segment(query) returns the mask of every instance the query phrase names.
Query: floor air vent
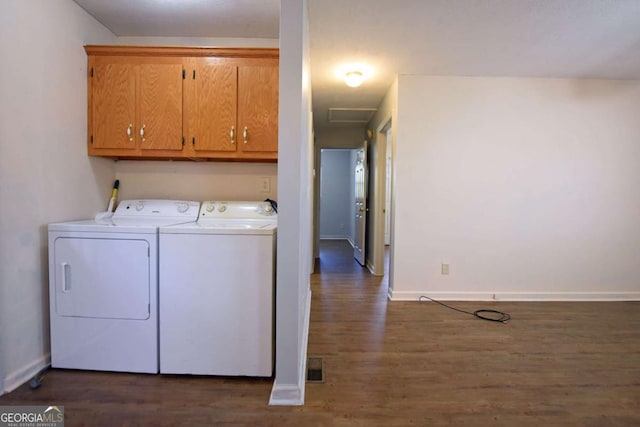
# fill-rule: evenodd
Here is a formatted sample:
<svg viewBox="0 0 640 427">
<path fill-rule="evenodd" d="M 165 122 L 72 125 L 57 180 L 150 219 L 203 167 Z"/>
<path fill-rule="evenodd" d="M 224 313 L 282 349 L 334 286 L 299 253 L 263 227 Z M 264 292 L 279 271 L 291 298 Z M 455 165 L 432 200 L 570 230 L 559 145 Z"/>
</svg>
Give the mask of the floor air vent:
<svg viewBox="0 0 640 427">
<path fill-rule="evenodd" d="M 324 362 L 322 357 L 308 357 L 307 362 L 307 382 L 316 382 L 323 383 L 325 379 L 324 374 Z"/>
</svg>

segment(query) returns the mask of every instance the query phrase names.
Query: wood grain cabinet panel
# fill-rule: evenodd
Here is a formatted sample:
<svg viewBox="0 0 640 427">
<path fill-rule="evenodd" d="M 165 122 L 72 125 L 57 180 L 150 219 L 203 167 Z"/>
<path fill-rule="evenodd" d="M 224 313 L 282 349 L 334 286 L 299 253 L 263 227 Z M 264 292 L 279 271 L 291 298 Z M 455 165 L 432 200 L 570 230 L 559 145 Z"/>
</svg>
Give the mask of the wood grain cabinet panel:
<svg viewBox="0 0 640 427">
<path fill-rule="evenodd" d="M 184 82 L 193 86 L 189 96 L 185 96 L 185 102 L 188 106 L 188 129 L 186 133 L 195 153 L 211 154 L 220 153 L 235 153 L 237 148 L 237 125 L 236 121 L 237 101 L 237 67 L 204 60 L 193 63 L 189 75 L 193 82 Z"/>
<path fill-rule="evenodd" d="M 241 128 L 242 139 L 241 150 L 245 152 L 277 152 L 278 142 L 278 66 L 240 66 L 239 70 L 238 107 L 238 122 Z"/>
<path fill-rule="evenodd" d="M 105 46 L 86 46 L 89 68 L 88 151 L 90 155 L 129 159 L 154 159 L 158 158 L 251 161 L 277 161 L 278 99 L 278 50 L 258 48 L 227 49 L 221 48 Z"/>
<path fill-rule="evenodd" d="M 182 151 L 182 74 L 183 68 L 181 58 L 107 56 L 89 56 L 89 112 L 88 131 L 89 141 L 88 150 L 90 155 L 100 155 L 112 157 L 140 157 L 149 153 L 163 155 Z"/>
<path fill-rule="evenodd" d="M 254 61 L 219 58 L 203 58 L 198 60 L 187 61 L 185 87 L 185 119 L 187 140 L 192 146 L 185 151 L 191 151 L 194 158 L 213 158 L 251 160 L 275 160 L 277 156 L 278 98 L 278 64 L 277 59 Z"/>
<path fill-rule="evenodd" d="M 140 66 L 139 105 L 140 117 L 138 122 L 140 127 L 139 134 L 141 143 L 139 147 L 143 150 L 182 150 L 182 104 L 182 64 L 144 64 Z"/>
<path fill-rule="evenodd" d="M 133 138 L 135 118 L 135 66 L 128 64 L 98 63 L 93 66 L 92 87 L 93 102 L 90 103 L 90 115 L 91 120 L 89 124 L 93 148 L 100 149 L 134 150 L 136 146 Z"/>
</svg>

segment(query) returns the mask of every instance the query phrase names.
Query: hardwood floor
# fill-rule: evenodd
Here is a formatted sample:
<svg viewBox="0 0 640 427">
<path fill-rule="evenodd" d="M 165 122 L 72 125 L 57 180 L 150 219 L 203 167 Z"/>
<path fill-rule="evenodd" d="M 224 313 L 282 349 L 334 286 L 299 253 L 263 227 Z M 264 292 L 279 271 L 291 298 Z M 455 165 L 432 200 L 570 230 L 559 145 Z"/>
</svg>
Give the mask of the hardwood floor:
<svg viewBox="0 0 640 427">
<path fill-rule="evenodd" d="M 322 244 L 321 257 L 311 281 L 313 295 L 308 354 L 325 358 L 325 383 L 307 383 L 305 407 L 269 407 L 267 403 L 273 380 L 124 374 L 58 370 L 49 371 L 41 388 L 33 391 L 26 385 L 0 398 L 0 404 L 63 404 L 67 426 L 100 425 L 109 426 L 164 425 L 385 426 L 399 425 L 442 426 L 640 426 L 640 302 L 599 303 L 480 303 L 462 302 L 451 304 L 463 309 L 494 308 L 509 312 L 514 319 L 506 324 L 487 322 L 426 302 L 388 302 L 386 279 L 372 276 L 352 259 L 350 247 L 343 242 L 329 241 Z"/>
</svg>

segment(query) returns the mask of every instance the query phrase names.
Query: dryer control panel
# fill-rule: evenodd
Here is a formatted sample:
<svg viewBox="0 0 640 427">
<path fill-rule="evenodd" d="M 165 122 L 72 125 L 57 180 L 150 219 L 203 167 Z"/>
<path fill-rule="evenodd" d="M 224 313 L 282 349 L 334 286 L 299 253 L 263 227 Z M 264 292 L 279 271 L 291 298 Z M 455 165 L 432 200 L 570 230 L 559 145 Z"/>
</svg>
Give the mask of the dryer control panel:
<svg viewBox="0 0 640 427">
<path fill-rule="evenodd" d="M 166 200 L 152 199 L 145 199 L 143 200 L 124 200 L 120 202 L 113 216 L 114 218 L 137 217 L 156 217 L 169 218 L 178 217 L 195 218 L 200 207 L 200 203 L 196 201 Z"/>
</svg>

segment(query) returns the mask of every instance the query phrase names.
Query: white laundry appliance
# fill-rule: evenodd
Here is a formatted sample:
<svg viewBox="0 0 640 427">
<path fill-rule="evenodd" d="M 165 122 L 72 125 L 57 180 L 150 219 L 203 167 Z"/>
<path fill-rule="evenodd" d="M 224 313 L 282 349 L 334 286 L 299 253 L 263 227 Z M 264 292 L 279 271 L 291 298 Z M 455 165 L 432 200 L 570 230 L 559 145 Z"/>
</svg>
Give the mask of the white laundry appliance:
<svg viewBox="0 0 640 427">
<path fill-rule="evenodd" d="M 127 200 L 121 202 L 111 218 L 49 224 L 49 272 L 52 367 L 78 369 L 153 373 L 159 372 L 158 349 L 158 281 L 158 226 L 176 224 L 196 220 L 200 202 L 163 200 Z"/>
<path fill-rule="evenodd" d="M 159 276 L 160 302 L 160 373 L 181 374 L 267 377 L 272 375 L 274 363 L 274 297 L 277 217 L 276 210 L 269 202 L 224 202 L 211 201 L 202 203 L 197 223 L 160 227 L 159 236 L 161 250 Z"/>
</svg>

